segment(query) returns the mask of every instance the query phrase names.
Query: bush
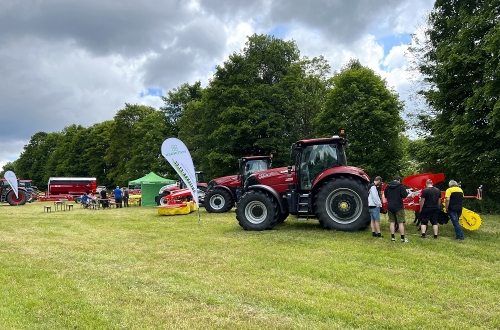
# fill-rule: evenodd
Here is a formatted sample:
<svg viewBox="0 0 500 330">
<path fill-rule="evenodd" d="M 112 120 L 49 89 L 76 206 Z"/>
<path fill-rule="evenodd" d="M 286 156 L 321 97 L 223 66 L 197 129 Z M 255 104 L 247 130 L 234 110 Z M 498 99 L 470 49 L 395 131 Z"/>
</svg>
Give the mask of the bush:
<svg viewBox="0 0 500 330">
<path fill-rule="evenodd" d="M 481 200 L 473 200 L 465 199 L 463 205 L 464 207 L 473 211 L 480 214 L 500 214 L 500 202 L 496 200 L 486 197 L 485 197 Z"/>
</svg>

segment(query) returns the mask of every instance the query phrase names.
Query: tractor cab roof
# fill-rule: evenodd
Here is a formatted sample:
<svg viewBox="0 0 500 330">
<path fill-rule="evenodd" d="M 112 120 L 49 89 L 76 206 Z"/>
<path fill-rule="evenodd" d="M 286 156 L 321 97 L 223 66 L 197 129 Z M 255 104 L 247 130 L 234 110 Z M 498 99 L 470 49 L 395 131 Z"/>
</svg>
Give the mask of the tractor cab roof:
<svg viewBox="0 0 500 330">
<path fill-rule="evenodd" d="M 272 155 L 268 155 L 264 156 L 246 156 L 241 158 L 243 162 L 244 161 L 257 160 L 262 160 L 271 159 L 272 157 Z"/>
<path fill-rule="evenodd" d="M 330 138 L 321 138 L 304 140 L 300 140 L 295 143 L 295 147 L 298 148 L 302 148 L 306 147 L 310 145 L 329 144 L 337 144 L 345 145 L 347 141 L 344 137 L 339 136 L 335 135 Z"/>
</svg>

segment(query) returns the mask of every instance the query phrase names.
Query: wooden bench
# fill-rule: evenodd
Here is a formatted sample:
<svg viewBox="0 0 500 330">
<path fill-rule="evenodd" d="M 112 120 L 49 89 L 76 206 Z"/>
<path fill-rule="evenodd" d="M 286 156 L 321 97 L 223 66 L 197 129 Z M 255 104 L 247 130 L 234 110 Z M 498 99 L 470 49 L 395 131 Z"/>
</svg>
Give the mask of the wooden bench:
<svg viewBox="0 0 500 330">
<path fill-rule="evenodd" d="M 74 204 L 66 204 L 66 210 L 73 210 L 73 208 Z"/>
<path fill-rule="evenodd" d="M 44 206 L 44 212 L 51 212 L 51 206 Z"/>
</svg>

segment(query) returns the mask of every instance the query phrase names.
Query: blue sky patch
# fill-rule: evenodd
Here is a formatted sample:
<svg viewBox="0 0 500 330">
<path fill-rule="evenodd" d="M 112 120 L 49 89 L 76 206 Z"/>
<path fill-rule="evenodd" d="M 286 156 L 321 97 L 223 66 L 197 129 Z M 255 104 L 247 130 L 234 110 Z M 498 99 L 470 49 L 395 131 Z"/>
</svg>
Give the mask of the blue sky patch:
<svg viewBox="0 0 500 330">
<path fill-rule="evenodd" d="M 157 96 L 159 97 L 163 95 L 162 90 L 161 88 L 147 88 L 146 90 L 141 92 L 139 95 L 142 98 L 146 96 Z"/>
<path fill-rule="evenodd" d="M 271 29 L 268 34 L 273 36 L 277 38 L 284 39 L 288 31 L 288 27 L 285 25 L 277 25 Z"/>
<path fill-rule="evenodd" d="M 380 44 L 384 45 L 384 56 L 387 56 L 389 52 L 394 46 L 398 46 L 402 44 L 410 44 L 411 40 L 411 36 L 408 32 L 403 34 L 393 35 L 389 35 L 379 38 L 378 37 L 375 41 Z"/>
</svg>

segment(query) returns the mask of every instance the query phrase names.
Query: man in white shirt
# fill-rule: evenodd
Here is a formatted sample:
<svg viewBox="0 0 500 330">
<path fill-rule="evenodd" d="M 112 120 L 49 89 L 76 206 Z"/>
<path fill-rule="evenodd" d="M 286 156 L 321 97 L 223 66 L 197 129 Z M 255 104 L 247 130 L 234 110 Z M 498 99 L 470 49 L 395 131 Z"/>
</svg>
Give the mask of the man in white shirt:
<svg viewBox="0 0 500 330">
<path fill-rule="evenodd" d="M 371 226 L 372 232 L 373 237 L 381 238 L 382 237 L 380 229 L 380 210 L 382 206 L 382 202 L 377 188 L 382 183 L 382 179 L 380 176 L 376 176 L 373 183 L 370 187 L 368 198 L 368 203 L 371 222 Z"/>
</svg>

